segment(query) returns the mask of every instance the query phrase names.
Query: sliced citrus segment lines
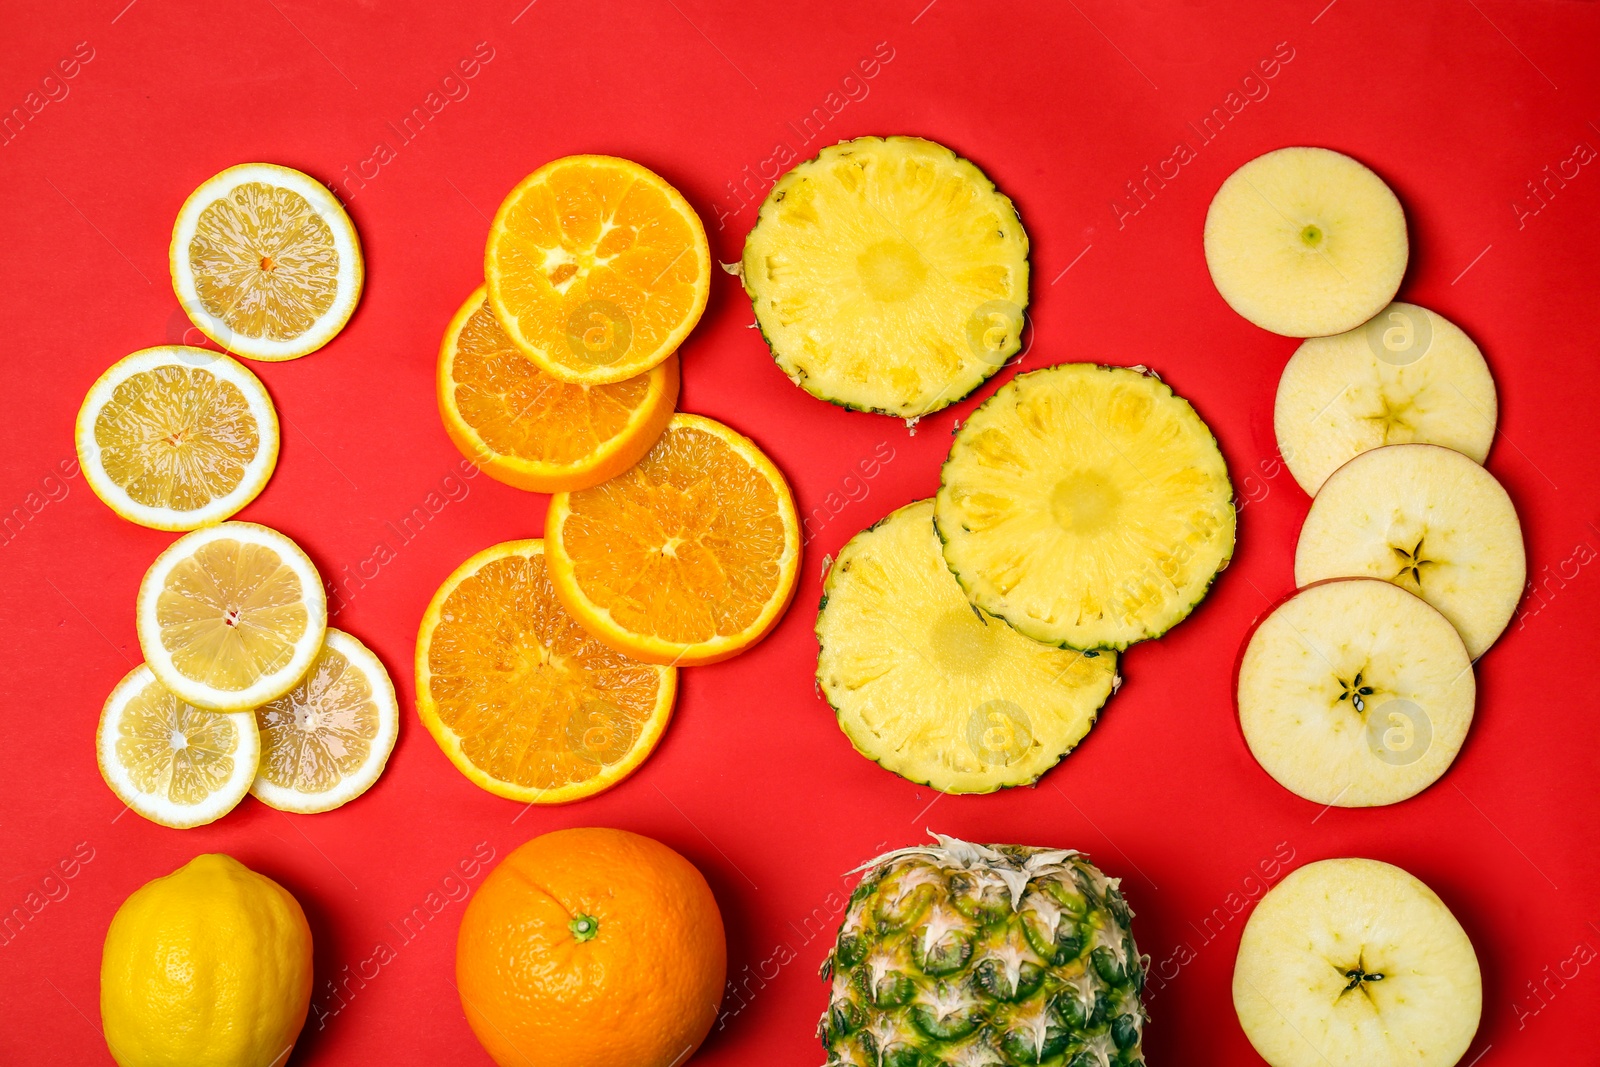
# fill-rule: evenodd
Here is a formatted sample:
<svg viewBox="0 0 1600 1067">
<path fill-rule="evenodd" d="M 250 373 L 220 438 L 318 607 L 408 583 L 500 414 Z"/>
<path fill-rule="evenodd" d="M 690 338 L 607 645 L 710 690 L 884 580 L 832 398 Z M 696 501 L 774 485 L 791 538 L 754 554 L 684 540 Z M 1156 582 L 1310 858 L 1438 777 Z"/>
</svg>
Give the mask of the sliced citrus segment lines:
<svg viewBox="0 0 1600 1067">
<path fill-rule="evenodd" d="M 261 739 L 261 761 L 251 792 L 269 806 L 296 813 L 322 812 L 338 807 L 363 794 L 380 777 L 397 738 L 399 712 L 393 685 L 380 659 L 358 640 L 343 631 L 328 628 L 322 648 L 303 679 L 286 694 L 255 709 L 254 714 Z"/>
<path fill-rule="evenodd" d="M 168 257 L 175 293 L 194 325 L 226 350 L 251 359 L 277 361 L 303 356 L 327 344 L 350 319 L 364 284 L 364 264 L 359 240 L 348 214 L 328 189 L 304 173 L 274 164 L 252 163 L 229 168 L 203 183 L 182 206 L 175 225 Z"/>
<path fill-rule="evenodd" d="M 247 794 L 256 771 L 259 743 L 254 717 L 249 713 L 218 714 L 192 706 L 163 686 L 145 664 L 131 671 L 113 690 L 103 709 L 97 733 L 98 764 L 105 781 L 124 804 L 146 818 L 169 827 L 184 828 L 211 823 L 234 808 Z"/>
<path fill-rule="evenodd" d="M 185 534 L 158 557 L 142 581 L 137 600 L 137 630 L 144 656 L 158 679 L 182 699 L 207 710 L 236 711 L 250 709 L 283 695 L 300 680 L 321 648 L 326 624 L 326 599 L 321 580 L 309 558 L 285 535 L 256 523 L 230 522 Z"/>
</svg>

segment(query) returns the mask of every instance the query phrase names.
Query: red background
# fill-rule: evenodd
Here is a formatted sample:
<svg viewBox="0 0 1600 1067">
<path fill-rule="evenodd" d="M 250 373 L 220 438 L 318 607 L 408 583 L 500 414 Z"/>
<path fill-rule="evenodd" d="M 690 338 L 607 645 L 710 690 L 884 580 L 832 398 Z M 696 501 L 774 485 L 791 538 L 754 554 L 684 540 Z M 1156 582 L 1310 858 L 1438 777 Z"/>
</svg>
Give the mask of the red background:
<svg viewBox="0 0 1600 1067">
<path fill-rule="evenodd" d="M 1597 476 L 1589 436 L 1599 378 L 1600 162 L 1532 200 L 1527 184 L 1600 140 L 1600 5 L 1496 0 L 1066 3 L 1022 6 L 949 0 L 791 6 L 695 1 L 395 4 L 252 0 L 226 6 L 146 0 L 26 6 L 5 0 L 0 109 L 44 104 L 0 144 L 7 383 L 0 426 L 5 714 L 0 757 L 0 909 L 43 905 L 0 943 L 0 1062 L 109 1063 L 97 1026 L 98 958 L 107 921 L 129 891 L 204 851 L 225 850 L 292 889 L 315 929 L 318 986 L 296 1064 L 482 1062 L 449 982 L 460 911 L 460 863 L 564 825 L 615 825 L 659 837 L 700 865 L 725 910 L 735 997 L 696 1063 L 819 1063 L 813 1029 L 826 995 L 815 974 L 850 867 L 929 828 L 980 840 L 1080 847 L 1124 881 L 1140 946 L 1169 977 L 1151 999 L 1151 1063 L 1256 1063 L 1230 1009 L 1229 978 L 1247 896 L 1292 865 L 1352 853 L 1401 863 L 1440 892 L 1469 930 L 1485 969 L 1485 1020 L 1466 1063 L 1589 1062 L 1600 975 L 1567 963 L 1581 943 L 1599 946 L 1596 771 Z M 1192 401 L 1218 434 L 1245 505 L 1236 560 L 1192 620 L 1125 657 L 1126 685 L 1082 748 L 1037 787 L 990 797 L 940 798 L 855 756 L 812 689 L 813 615 L 824 556 L 895 506 L 932 493 L 952 425 L 976 400 L 924 420 L 913 437 L 899 421 L 830 408 L 787 384 L 765 353 L 736 280 L 717 272 L 705 320 L 684 348 L 682 405 L 750 433 L 789 475 L 812 530 L 796 605 L 769 640 L 731 663 L 684 671 L 677 719 L 649 764 L 610 794 L 566 808 L 526 810 L 476 789 L 450 766 L 414 718 L 411 660 L 416 624 L 433 589 L 458 562 L 494 541 L 540 535 L 545 500 L 475 477 L 334 618 L 382 654 L 403 696 L 403 731 L 387 773 L 368 795 L 336 813 L 290 818 L 250 800 L 212 827 L 176 832 L 128 815 L 97 775 L 91 740 L 102 699 L 138 658 L 132 603 L 144 568 L 173 537 L 124 523 L 57 466 L 72 456 L 72 418 L 89 383 L 122 354 L 185 334 L 165 265 L 171 222 L 188 192 L 228 164 L 265 159 L 336 182 L 366 166 L 365 184 L 342 186 L 368 257 L 367 291 L 345 333 L 309 359 L 258 367 L 283 416 L 282 459 L 268 489 L 240 516 L 286 530 L 338 581 L 457 467 L 433 404 L 435 345 L 451 313 L 479 280 L 486 217 L 518 178 L 560 154 L 603 151 L 638 159 L 675 183 L 703 215 L 718 259 L 736 260 L 753 215 L 729 183 L 764 193 L 760 172 L 780 144 L 807 158 L 823 143 L 867 133 L 924 134 L 974 159 L 1016 200 L 1034 244 L 1033 341 L 1023 368 L 1067 360 L 1149 364 Z M 1231 708 L 1232 667 L 1251 621 L 1292 586 L 1291 554 L 1307 499 L 1274 460 L 1271 398 L 1294 341 L 1262 333 L 1227 309 L 1208 281 L 1199 236 L 1208 199 L 1232 168 L 1288 144 L 1328 145 L 1372 164 L 1405 202 L 1414 249 L 1402 296 L 1444 313 L 1480 341 L 1501 388 L 1501 432 L 1488 463 L 1517 501 L 1539 592 L 1479 667 L 1479 718 L 1451 773 L 1419 798 L 1384 810 L 1320 810 L 1277 787 L 1247 755 Z M 1125 188 L 1184 139 L 1195 156 L 1141 204 Z M 447 103 L 408 141 L 395 128 L 434 91 Z M 42 82 L 82 41 L 93 56 L 69 80 Z M 482 42 L 492 56 L 470 80 L 440 84 Z M 1244 102 L 1212 140 L 1185 124 Z M 828 123 L 808 145 L 789 125 L 819 107 Z M 396 953 L 374 976 L 367 960 L 381 939 Z M 1278 52 L 1273 78 L 1242 81 Z"/>
</svg>

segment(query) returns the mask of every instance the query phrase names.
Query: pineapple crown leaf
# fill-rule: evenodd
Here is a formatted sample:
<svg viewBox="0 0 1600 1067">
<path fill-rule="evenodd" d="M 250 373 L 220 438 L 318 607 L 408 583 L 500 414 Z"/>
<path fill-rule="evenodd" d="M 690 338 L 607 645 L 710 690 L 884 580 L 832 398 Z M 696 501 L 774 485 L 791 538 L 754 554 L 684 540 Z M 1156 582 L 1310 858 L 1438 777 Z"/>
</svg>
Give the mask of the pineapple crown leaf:
<svg viewBox="0 0 1600 1067">
<path fill-rule="evenodd" d="M 882 854 L 848 872 L 846 876 L 866 872 L 868 879 L 897 860 L 909 856 L 927 857 L 944 869 L 981 870 L 1000 879 L 1008 889 L 1014 912 L 1018 907 L 1031 879 L 1069 869 L 1068 860 L 1082 855 L 1078 850 L 1068 849 L 1032 851 L 1023 856 L 1008 853 L 991 846 L 982 845 L 934 832 L 927 830 L 936 843 L 901 848 Z"/>
<path fill-rule="evenodd" d="M 1006 868 L 997 868 L 992 872 L 1005 882 L 1010 894 L 1013 911 L 1017 910 L 1023 895 L 1032 876 L 1029 872 Z"/>
</svg>

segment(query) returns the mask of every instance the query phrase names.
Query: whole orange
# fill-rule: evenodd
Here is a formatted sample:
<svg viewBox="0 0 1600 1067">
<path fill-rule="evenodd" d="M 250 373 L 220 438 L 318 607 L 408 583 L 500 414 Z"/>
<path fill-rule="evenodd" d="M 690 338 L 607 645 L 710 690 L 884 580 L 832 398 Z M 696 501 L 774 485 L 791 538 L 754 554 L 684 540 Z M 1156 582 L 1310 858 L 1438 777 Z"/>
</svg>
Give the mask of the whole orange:
<svg viewBox="0 0 1600 1067">
<path fill-rule="evenodd" d="M 702 874 L 681 855 L 653 839 L 617 829 L 577 828 L 547 833 L 517 848 L 485 879 L 465 910 L 457 940 L 457 983 L 467 1020 L 481 1044 L 500 1067 L 669 1067 L 683 1062 L 702 1042 L 715 1019 L 726 976 L 725 934 L 718 906 Z"/>
</svg>

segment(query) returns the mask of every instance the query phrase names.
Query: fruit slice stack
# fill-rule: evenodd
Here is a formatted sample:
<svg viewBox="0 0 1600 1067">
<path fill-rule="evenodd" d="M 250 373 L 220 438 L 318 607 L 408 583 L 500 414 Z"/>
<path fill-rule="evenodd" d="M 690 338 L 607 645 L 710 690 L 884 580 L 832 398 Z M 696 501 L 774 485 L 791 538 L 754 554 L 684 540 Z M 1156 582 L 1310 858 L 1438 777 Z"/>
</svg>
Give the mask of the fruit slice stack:
<svg viewBox="0 0 1600 1067">
<path fill-rule="evenodd" d="M 1519 521 L 1508 494 L 1482 466 L 1495 433 L 1496 390 L 1484 357 L 1466 334 L 1435 311 L 1393 300 L 1405 270 L 1409 247 L 1403 211 L 1390 189 L 1364 165 L 1324 148 L 1287 148 L 1250 160 L 1223 183 L 1207 214 L 1204 248 L 1213 279 L 1224 300 L 1257 326 L 1305 339 L 1283 371 L 1273 413 L 1278 448 L 1296 480 L 1314 499 L 1296 545 L 1295 580 L 1301 591 L 1276 609 L 1253 631 L 1238 671 L 1238 709 L 1246 740 L 1257 761 L 1286 788 L 1321 805 L 1387 805 L 1413 795 L 1444 774 L 1464 740 L 1476 697 L 1471 665 L 1505 629 L 1524 585 L 1525 559 Z"/>
<path fill-rule="evenodd" d="M 710 418 L 674 412 L 680 375 L 677 348 L 700 318 L 709 289 L 710 255 L 702 224 L 680 193 L 637 163 L 605 156 L 573 156 L 543 166 L 511 190 L 491 224 L 485 255 L 485 283 L 461 306 L 446 330 L 438 362 L 438 400 L 446 431 L 465 456 L 494 478 L 523 489 L 551 494 L 544 539 L 497 544 L 464 562 L 439 588 L 419 628 L 415 666 L 420 717 L 445 754 L 469 780 L 492 793 L 526 803 L 562 803 L 593 795 L 626 778 L 649 757 L 672 715 L 677 667 L 717 662 L 752 647 L 776 625 L 794 592 L 800 557 L 799 527 L 791 492 L 783 476 L 751 440 Z"/>
<path fill-rule="evenodd" d="M 1523 587 L 1525 563 L 1520 524 L 1508 494 L 1482 466 L 1495 433 L 1495 386 L 1482 355 L 1465 333 L 1433 311 L 1394 300 L 1409 251 L 1401 205 L 1381 179 L 1355 161 L 1326 149 L 1288 148 L 1252 160 L 1223 183 L 1205 220 L 1205 254 L 1218 292 L 1245 318 L 1273 332 L 1306 338 L 1282 373 L 1273 418 L 1279 451 L 1299 485 L 1315 496 L 1295 549 L 1296 592 L 1260 621 L 1247 642 L 1237 675 L 1237 706 L 1245 741 L 1262 768 L 1293 793 L 1324 806 L 1384 806 L 1413 796 L 1445 774 L 1466 738 L 1476 700 L 1473 664 L 1504 630 Z M 1232 980 L 1236 1014 L 1254 1049 L 1274 1067 L 1335 1063 L 1404 1063 L 1450 1067 L 1466 1054 L 1481 1016 L 1482 981 L 1472 942 L 1430 888 L 1396 866 L 1356 857 L 1312 863 L 1295 871 L 1261 900 L 1243 932 Z"/>
<path fill-rule="evenodd" d="M 1100 708 L 1118 684 L 1114 651 L 1092 656 L 1032 640 L 999 620 L 975 611 L 948 570 L 933 523 L 934 501 L 925 499 L 902 507 L 850 540 L 829 570 L 816 626 L 819 651 L 816 674 L 820 690 L 837 712 L 839 724 L 856 749 L 902 777 L 950 792 L 983 792 L 1034 782 L 1088 733 Z"/>
<path fill-rule="evenodd" d="M 398 707 L 392 685 L 379 659 L 352 636 L 328 627 L 323 583 L 310 559 L 285 535 L 256 523 L 228 522 L 187 533 L 158 557 L 140 585 L 136 626 L 146 662 L 127 675 L 108 698 L 100 719 L 96 745 L 102 775 L 121 800 L 146 818 L 174 827 L 200 826 L 226 814 L 248 793 L 281 810 L 304 813 L 331 810 L 359 796 L 379 778 L 397 737 Z"/>
<path fill-rule="evenodd" d="M 829 574 L 816 628 L 821 647 L 816 680 L 857 750 L 900 775 L 947 792 L 968 793 L 1032 783 L 1085 736 L 1099 707 L 1117 686 L 1116 655 L 1133 643 L 1159 636 L 1188 616 L 1232 555 L 1235 515 L 1226 465 L 1208 428 L 1187 401 L 1143 369 L 1064 364 L 1017 376 L 984 402 L 957 431 L 933 503 L 905 507 L 847 544 Z"/>
<path fill-rule="evenodd" d="M 1067 364 L 1018 376 L 981 405 L 957 431 L 933 502 L 905 507 L 847 545 L 829 576 L 816 627 L 821 647 L 815 679 L 857 750 L 904 776 L 947 792 L 983 792 L 1034 781 L 1082 739 L 1116 685 L 1115 656 L 1131 644 L 1160 635 L 1189 615 L 1232 555 L 1235 517 L 1228 471 L 1211 433 L 1189 404 L 1146 369 Z M 747 238 L 738 271 L 772 355 L 792 381 L 814 395 L 849 408 L 900 416 L 910 424 L 969 395 L 1020 349 L 1029 276 L 1028 241 L 1013 204 L 977 167 L 935 142 L 898 137 L 863 137 L 826 148 L 776 182 Z"/>
<path fill-rule="evenodd" d="M 467 298 L 446 329 L 438 360 L 437 393 L 444 428 L 465 457 L 495 478 L 525 490 L 553 493 L 592 487 L 628 469 L 650 450 L 672 414 L 680 383 L 676 350 L 700 319 L 709 291 L 710 253 L 701 221 L 680 193 L 659 176 L 629 160 L 593 155 L 558 158 L 533 172 L 507 195 L 490 226 L 484 258 L 485 284 Z"/>
<path fill-rule="evenodd" d="M 256 523 L 226 521 L 263 491 L 280 451 L 277 412 L 262 382 L 241 364 L 213 350 L 173 344 L 136 352 L 110 367 L 91 388 L 76 419 L 75 444 L 86 479 L 96 495 L 124 519 L 158 530 L 190 530 L 156 558 L 139 587 L 136 625 L 145 660 L 116 686 L 102 709 L 95 743 L 102 776 L 123 803 L 148 819 L 173 827 L 195 827 L 222 817 L 251 792 L 270 805 L 291 812 L 323 812 L 352 800 L 376 782 L 396 741 L 398 709 L 392 684 L 378 657 L 350 635 L 328 628 L 324 585 L 312 562 L 288 536 Z M 364 271 L 359 241 L 349 217 L 323 186 L 300 172 L 270 164 L 247 164 L 222 171 L 188 197 L 175 224 L 170 251 L 172 284 L 192 322 L 209 338 L 235 354 L 266 362 L 297 358 L 325 345 L 344 327 L 360 296 Z"/>
</svg>

